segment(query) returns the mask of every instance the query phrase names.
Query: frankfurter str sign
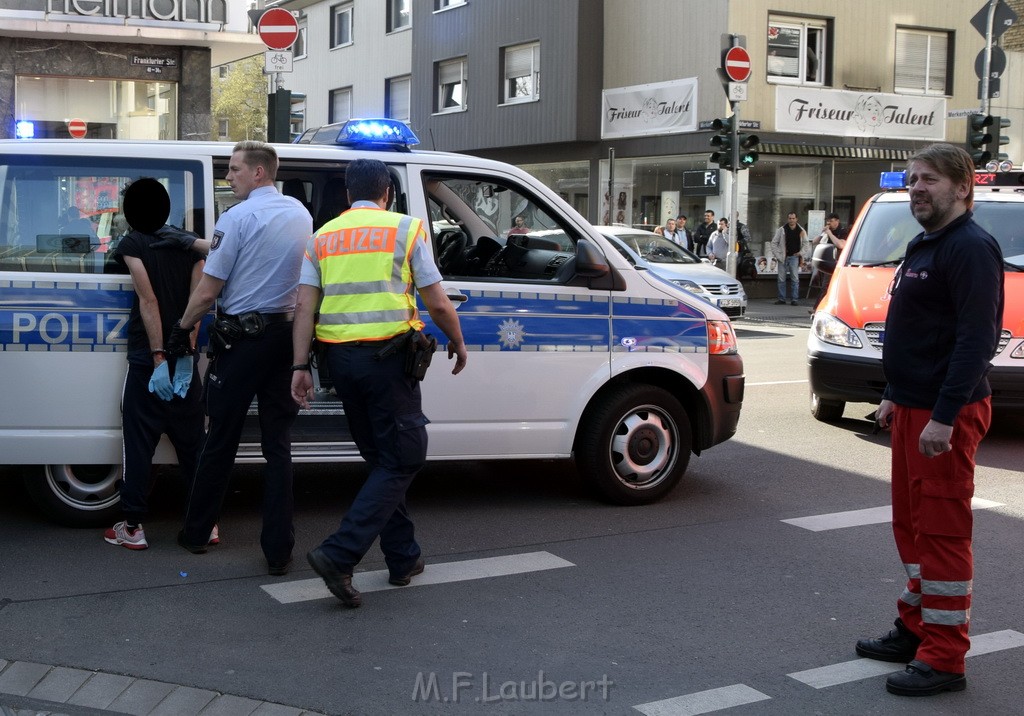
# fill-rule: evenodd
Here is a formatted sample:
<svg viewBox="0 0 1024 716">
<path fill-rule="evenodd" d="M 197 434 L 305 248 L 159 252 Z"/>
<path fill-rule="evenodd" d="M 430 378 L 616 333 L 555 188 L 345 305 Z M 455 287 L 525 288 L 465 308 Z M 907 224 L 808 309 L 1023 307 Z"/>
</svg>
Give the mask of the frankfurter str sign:
<svg viewBox="0 0 1024 716">
<path fill-rule="evenodd" d="M 913 96 L 781 86 L 776 87 L 775 131 L 823 135 L 940 141 L 945 138 L 946 102 L 944 97 Z"/>
</svg>

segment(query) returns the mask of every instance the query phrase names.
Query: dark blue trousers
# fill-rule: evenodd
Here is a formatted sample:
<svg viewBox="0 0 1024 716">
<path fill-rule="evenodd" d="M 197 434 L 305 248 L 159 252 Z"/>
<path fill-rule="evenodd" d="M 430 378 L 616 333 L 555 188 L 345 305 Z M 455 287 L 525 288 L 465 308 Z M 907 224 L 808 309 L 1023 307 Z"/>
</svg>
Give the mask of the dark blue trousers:
<svg viewBox="0 0 1024 716">
<path fill-rule="evenodd" d="M 261 545 L 268 562 L 283 562 L 289 558 L 294 544 L 293 511 L 294 505 L 290 431 L 298 410 L 291 396 L 292 323 L 283 322 L 267 325 L 262 337 L 237 341 L 230 350 L 215 356 L 209 367 L 204 385 L 205 404 L 209 422 L 207 437 L 201 448 L 191 486 L 184 524 L 184 540 L 190 545 L 204 545 L 220 515 L 247 413 L 254 396 L 257 400 L 262 453 L 266 461 L 264 472 L 263 521 Z"/>
<path fill-rule="evenodd" d="M 138 524 L 146 518 L 148 513 L 148 497 L 153 485 L 152 459 L 161 436 L 166 433 L 176 452 L 181 475 L 188 481 L 193 476 L 197 454 L 205 431 L 201 400 L 202 390 L 197 368 L 193 367 L 193 379 L 185 398 L 173 397 L 171 401 L 164 401 L 147 390 L 153 367 L 129 364 L 122 395 L 123 477 L 120 496 L 123 515 L 130 524 Z"/>
<path fill-rule="evenodd" d="M 320 547 L 341 572 L 351 573 L 378 536 L 387 566 L 392 574 L 403 575 L 411 569 L 420 555 L 420 548 L 415 539 L 413 523 L 406 508 L 406 492 L 425 462 L 427 447 L 426 418 L 423 414 L 419 382 L 404 375 L 405 352 L 398 351 L 378 361 L 375 357 L 377 346 L 336 344 L 328 346 L 326 355 L 330 372 L 342 402 L 352 436 L 369 469 L 369 475 L 335 533 L 328 537 Z"/>
</svg>

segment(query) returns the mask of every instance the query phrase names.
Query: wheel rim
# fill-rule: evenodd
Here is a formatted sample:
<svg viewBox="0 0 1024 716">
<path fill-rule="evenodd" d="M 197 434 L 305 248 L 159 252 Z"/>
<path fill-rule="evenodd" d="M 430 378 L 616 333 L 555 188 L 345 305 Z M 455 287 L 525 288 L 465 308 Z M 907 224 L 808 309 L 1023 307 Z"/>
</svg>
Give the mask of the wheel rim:
<svg viewBox="0 0 1024 716">
<path fill-rule="evenodd" d="M 623 485 L 638 490 L 649 489 L 657 485 L 669 476 L 677 460 L 679 438 L 678 428 L 670 415 L 653 405 L 645 405 L 633 409 L 620 420 L 612 437 L 610 448 L 610 462 L 615 474 Z"/>
<path fill-rule="evenodd" d="M 120 499 L 118 483 L 121 478 L 122 469 L 120 465 L 63 465 L 45 465 L 45 477 L 52 494 L 67 505 L 78 510 L 95 511 L 103 510 L 117 503 Z"/>
</svg>

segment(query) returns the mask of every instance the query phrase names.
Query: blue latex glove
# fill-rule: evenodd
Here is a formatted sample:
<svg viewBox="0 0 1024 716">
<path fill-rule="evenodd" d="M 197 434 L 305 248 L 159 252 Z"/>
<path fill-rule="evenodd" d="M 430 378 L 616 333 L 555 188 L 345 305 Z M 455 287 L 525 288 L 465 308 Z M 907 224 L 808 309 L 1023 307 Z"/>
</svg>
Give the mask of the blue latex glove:
<svg viewBox="0 0 1024 716">
<path fill-rule="evenodd" d="M 164 361 L 154 369 L 152 376 L 149 383 L 149 391 L 156 394 L 161 400 L 170 401 L 174 394 L 170 379 L 168 362 Z"/>
<path fill-rule="evenodd" d="M 173 387 L 173 393 L 179 397 L 185 398 L 191 383 L 193 372 L 193 360 L 192 356 L 184 356 L 178 358 L 176 364 L 172 383 Z"/>
</svg>

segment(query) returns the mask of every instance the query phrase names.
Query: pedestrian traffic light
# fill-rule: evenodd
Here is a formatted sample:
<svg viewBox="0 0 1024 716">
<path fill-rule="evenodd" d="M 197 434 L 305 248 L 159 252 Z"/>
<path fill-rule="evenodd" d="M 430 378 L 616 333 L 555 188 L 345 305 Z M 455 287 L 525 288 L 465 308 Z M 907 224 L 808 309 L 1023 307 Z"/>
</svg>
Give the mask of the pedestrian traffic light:
<svg viewBox="0 0 1024 716">
<path fill-rule="evenodd" d="M 759 143 L 759 136 L 752 134 L 739 134 L 737 138 L 737 142 L 739 149 L 739 162 L 738 169 L 747 169 L 751 167 L 758 161 L 759 157 L 757 150 Z"/>
<path fill-rule="evenodd" d="M 976 168 L 983 168 L 993 157 L 990 146 L 993 141 L 993 133 L 988 129 L 993 123 L 993 117 L 989 115 L 973 114 L 967 117 L 967 150 Z M 998 135 L 998 128 L 995 133 Z"/>
<path fill-rule="evenodd" d="M 717 164 L 721 169 L 732 170 L 733 146 L 735 131 L 733 124 L 733 117 L 716 119 L 712 122 L 712 126 L 718 133 L 711 138 L 710 142 L 714 151 L 710 157 L 710 161 Z"/>
</svg>

